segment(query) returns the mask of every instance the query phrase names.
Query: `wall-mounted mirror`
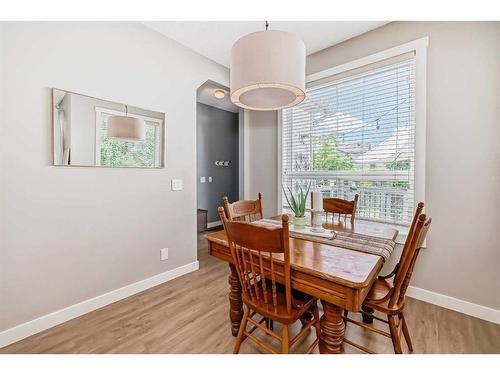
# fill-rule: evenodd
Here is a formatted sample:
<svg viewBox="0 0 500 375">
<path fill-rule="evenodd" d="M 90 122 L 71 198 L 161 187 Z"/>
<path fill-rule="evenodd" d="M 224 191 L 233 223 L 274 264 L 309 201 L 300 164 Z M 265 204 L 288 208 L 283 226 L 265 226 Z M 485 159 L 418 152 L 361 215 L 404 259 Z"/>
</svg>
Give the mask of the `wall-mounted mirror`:
<svg viewBox="0 0 500 375">
<path fill-rule="evenodd" d="M 53 164 L 59 166 L 91 166 L 114 167 L 164 168 L 165 122 L 165 114 L 74 93 L 53 88 L 52 95 L 54 140 L 53 145 Z"/>
</svg>

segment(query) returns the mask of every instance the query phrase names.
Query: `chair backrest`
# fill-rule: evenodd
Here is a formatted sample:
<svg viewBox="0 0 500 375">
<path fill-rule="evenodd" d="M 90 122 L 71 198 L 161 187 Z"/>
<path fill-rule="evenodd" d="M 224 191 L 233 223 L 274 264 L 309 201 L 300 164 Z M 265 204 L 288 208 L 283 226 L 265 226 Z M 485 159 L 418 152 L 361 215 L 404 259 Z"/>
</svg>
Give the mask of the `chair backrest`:
<svg viewBox="0 0 500 375">
<path fill-rule="evenodd" d="M 344 215 L 344 219 L 346 219 L 347 215 L 351 215 L 351 223 L 354 223 L 359 195 L 355 194 L 354 200 L 350 201 L 338 198 L 323 198 L 323 208 L 326 213 L 332 213 L 334 218 L 337 213 L 340 220 L 341 215 Z"/>
<path fill-rule="evenodd" d="M 223 199 L 224 209 L 228 220 L 233 221 L 244 221 L 251 222 L 257 220 L 263 219 L 262 208 L 262 196 L 259 192 L 257 200 L 240 200 L 230 204 L 226 195 Z"/>
<path fill-rule="evenodd" d="M 289 235 L 288 215 L 282 215 L 282 227 L 267 227 L 245 222 L 228 220 L 225 215 L 223 207 L 219 207 L 219 214 L 227 236 L 234 263 L 245 298 L 255 304 L 272 308 L 276 311 L 278 306 L 277 293 L 277 287 L 276 254 L 283 253 L 283 272 L 279 274 L 285 280 L 279 282 L 285 287 L 287 313 L 291 313 L 292 306 L 290 272 Z"/>
<path fill-rule="evenodd" d="M 425 205 L 424 202 L 419 202 L 418 204 L 412 220 L 404 246 L 398 263 L 398 267 L 403 262 L 406 257 L 408 253 L 408 249 L 411 242 L 411 237 L 414 231 L 419 217 L 422 213 Z"/>
<path fill-rule="evenodd" d="M 393 307 L 403 302 L 407 288 L 409 284 L 412 275 L 416 260 L 431 224 L 432 220 L 433 219 L 421 213 L 424 205 L 421 201 L 418 206 L 403 249 L 402 253 L 394 279 L 393 291 L 389 303 L 389 307 Z"/>
</svg>

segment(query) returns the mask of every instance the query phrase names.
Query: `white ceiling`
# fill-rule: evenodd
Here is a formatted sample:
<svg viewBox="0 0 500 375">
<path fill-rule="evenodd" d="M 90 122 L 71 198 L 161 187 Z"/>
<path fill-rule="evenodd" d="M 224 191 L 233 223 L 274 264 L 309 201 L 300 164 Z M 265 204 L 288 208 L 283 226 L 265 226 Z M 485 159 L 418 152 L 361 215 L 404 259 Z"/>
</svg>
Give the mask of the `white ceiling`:
<svg viewBox="0 0 500 375">
<path fill-rule="evenodd" d="M 264 21 L 147 21 L 145 25 L 190 48 L 195 51 L 224 66 L 229 67 L 231 48 L 235 41 L 246 34 L 264 29 Z M 361 34 L 386 24 L 388 21 L 269 21 L 271 29 L 283 30 L 295 33 L 304 41 L 308 55 Z"/>
<path fill-rule="evenodd" d="M 197 101 L 204 104 L 235 113 L 239 113 L 239 108 L 231 102 L 229 95 L 229 90 L 228 88 L 209 80 L 197 89 Z M 222 99 L 217 99 L 214 95 L 215 90 L 223 90 L 227 95 Z"/>
</svg>

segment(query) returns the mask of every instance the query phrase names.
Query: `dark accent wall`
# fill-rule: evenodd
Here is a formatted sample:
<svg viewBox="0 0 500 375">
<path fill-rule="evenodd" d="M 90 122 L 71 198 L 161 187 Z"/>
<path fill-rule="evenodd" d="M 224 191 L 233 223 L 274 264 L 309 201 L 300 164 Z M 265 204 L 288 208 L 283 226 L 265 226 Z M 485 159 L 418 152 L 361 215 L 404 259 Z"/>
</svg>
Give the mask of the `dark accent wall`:
<svg viewBox="0 0 500 375">
<path fill-rule="evenodd" d="M 197 208 L 208 210 L 208 222 L 214 222 L 219 220 L 217 210 L 222 204 L 222 197 L 227 195 L 230 201 L 238 200 L 238 114 L 215 108 L 201 103 L 197 103 Z M 214 162 L 218 160 L 229 160 L 231 164 L 227 167 L 216 166 Z M 206 183 L 200 183 L 201 176 L 206 178 Z M 213 182 L 208 182 L 211 175 Z"/>
</svg>

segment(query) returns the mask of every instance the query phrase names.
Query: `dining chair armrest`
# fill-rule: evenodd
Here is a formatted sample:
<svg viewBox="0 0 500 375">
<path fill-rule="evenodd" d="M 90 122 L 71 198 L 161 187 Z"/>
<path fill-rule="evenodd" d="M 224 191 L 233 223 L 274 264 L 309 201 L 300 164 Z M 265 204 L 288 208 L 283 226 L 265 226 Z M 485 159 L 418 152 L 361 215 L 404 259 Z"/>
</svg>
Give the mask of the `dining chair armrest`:
<svg viewBox="0 0 500 375">
<path fill-rule="evenodd" d="M 399 262 L 394 268 L 388 275 L 382 276 L 378 276 L 379 279 L 385 280 L 390 278 L 394 276 L 397 272 L 399 266 Z"/>
<path fill-rule="evenodd" d="M 393 291 L 391 290 L 384 296 L 380 298 L 376 299 L 370 299 L 364 300 L 372 303 L 374 302 L 377 303 L 382 303 L 390 299 L 393 293 Z M 364 306 L 364 303 L 363 304 Z"/>
</svg>

